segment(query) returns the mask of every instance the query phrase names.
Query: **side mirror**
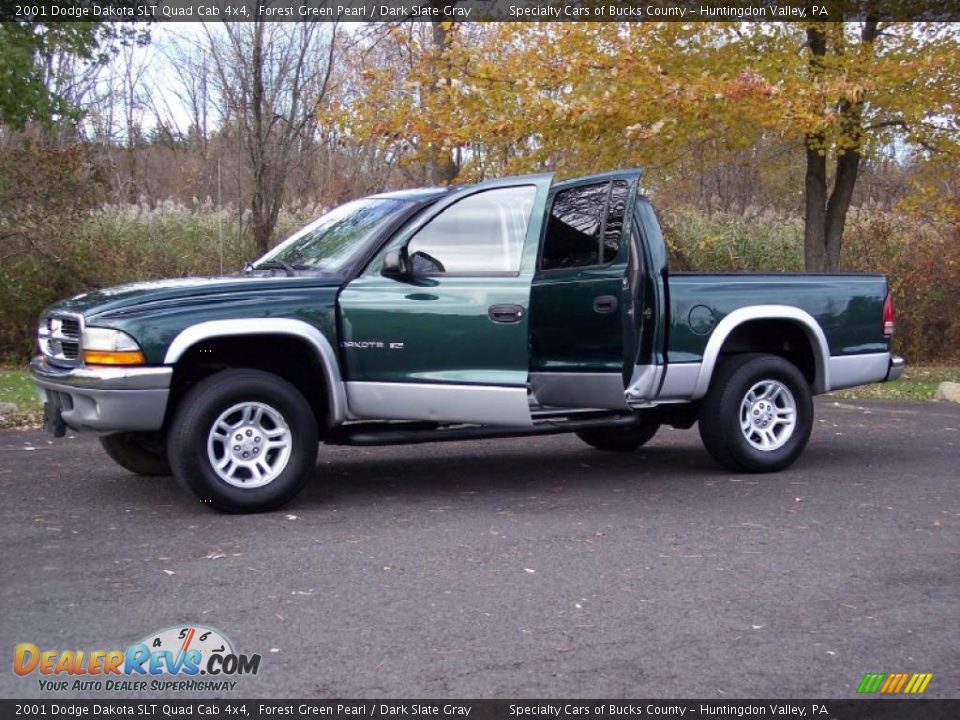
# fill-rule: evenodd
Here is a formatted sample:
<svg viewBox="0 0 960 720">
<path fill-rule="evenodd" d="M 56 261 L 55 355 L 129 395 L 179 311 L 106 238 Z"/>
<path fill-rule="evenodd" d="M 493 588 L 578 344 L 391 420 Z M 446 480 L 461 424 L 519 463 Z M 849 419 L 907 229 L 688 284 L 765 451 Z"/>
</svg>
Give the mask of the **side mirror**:
<svg viewBox="0 0 960 720">
<path fill-rule="evenodd" d="M 407 258 L 406 248 L 404 247 L 397 250 L 392 250 L 387 253 L 384 259 L 382 266 L 381 274 L 388 277 L 402 277 L 409 274 L 409 264 Z"/>
</svg>

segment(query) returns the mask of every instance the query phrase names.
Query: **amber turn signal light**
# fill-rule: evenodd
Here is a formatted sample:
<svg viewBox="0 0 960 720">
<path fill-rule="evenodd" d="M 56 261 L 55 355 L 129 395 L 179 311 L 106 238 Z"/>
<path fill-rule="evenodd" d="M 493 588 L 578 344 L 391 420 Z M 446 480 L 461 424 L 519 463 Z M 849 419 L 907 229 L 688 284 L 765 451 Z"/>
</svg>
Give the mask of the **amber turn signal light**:
<svg viewBox="0 0 960 720">
<path fill-rule="evenodd" d="M 83 355 L 85 363 L 91 365 L 141 365 L 145 364 L 145 359 L 141 351 L 110 351 L 84 350 Z"/>
</svg>

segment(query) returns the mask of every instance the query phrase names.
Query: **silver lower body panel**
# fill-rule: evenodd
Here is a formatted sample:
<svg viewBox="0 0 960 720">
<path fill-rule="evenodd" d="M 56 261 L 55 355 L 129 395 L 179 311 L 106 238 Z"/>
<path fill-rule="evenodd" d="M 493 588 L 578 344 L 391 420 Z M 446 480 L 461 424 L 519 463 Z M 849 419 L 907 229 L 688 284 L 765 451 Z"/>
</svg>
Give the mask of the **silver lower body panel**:
<svg viewBox="0 0 960 720">
<path fill-rule="evenodd" d="M 513 387 L 412 383 L 347 382 L 346 389 L 351 418 L 370 420 L 420 420 L 437 422 L 522 427 L 532 425 L 531 400 L 535 415 L 553 414 L 588 409 L 626 410 L 664 404 L 689 402 L 696 399 L 703 368 L 702 363 L 676 363 L 667 366 L 661 385 L 659 379 L 663 370 L 656 366 L 638 368 L 630 387 L 624 390 L 620 375 L 579 373 L 533 373 L 529 378 L 534 397 L 529 398 L 525 388 Z M 834 390 L 899 378 L 903 370 L 903 360 L 887 352 L 863 355 L 833 356 L 828 359 L 829 389 Z"/>
<path fill-rule="evenodd" d="M 830 356 L 827 361 L 828 377 L 826 390 L 835 390 L 878 382 L 895 380 L 901 376 L 904 366 L 904 359 L 886 352 L 844 356 Z M 702 363 L 674 363 L 667 366 L 663 382 L 652 404 L 667 402 L 689 401 L 703 396 L 698 390 L 701 386 L 708 387 L 711 378 L 702 378 Z"/>
<path fill-rule="evenodd" d="M 118 432 L 159 430 L 163 425 L 169 396 L 169 389 L 173 370 L 167 367 L 119 368 L 93 368 L 89 367 L 59 368 L 46 363 L 42 358 L 34 358 L 29 368 L 41 401 L 57 409 L 64 423 L 73 430 L 103 434 Z"/>
<path fill-rule="evenodd" d="M 892 357 L 889 352 L 842 356 L 831 356 L 828 361 L 829 373 L 829 390 L 836 390 L 894 379 L 889 377 L 891 368 Z"/>
<path fill-rule="evenodd" d="M 510 387 L 445 384 L 367 382 L 346 382 L 346 391 L 348 404 L 352 418 L 375 420 L 418 420 L 442 423 L 496 425 L 523 427 L 532 425 L 529 401 L 526 387 Z"/>
</svg>

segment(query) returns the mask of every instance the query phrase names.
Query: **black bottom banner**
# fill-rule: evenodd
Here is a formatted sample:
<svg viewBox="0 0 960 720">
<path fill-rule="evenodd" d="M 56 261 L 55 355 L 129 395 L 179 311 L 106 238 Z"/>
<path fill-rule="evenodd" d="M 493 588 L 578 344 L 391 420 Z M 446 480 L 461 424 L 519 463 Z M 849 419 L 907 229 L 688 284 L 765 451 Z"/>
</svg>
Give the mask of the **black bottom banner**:
<svg viewBox="0 0 960 720">
<path fill-rule="evenodd" d="M 286 717 L 340 720 L 410 718 L 452 718 L 476 720 L 510 720 L 514 718 L 569 720 L 628 718 L 644 717 L 653 719 L 694 718 L 698 720 L 721 718 L 811 718 L 815 720 L 953 720 L 960 717 L 960 700 L 915 699 L 791 700 L 601 700 L 320 700 L 161 700 L 157 699 L 135 700 L 0 700 L 0 718 L 114 718 L 119 717 L 156 719 L 182 717 L 251 718 L 255 720 Z"/>
</svg>

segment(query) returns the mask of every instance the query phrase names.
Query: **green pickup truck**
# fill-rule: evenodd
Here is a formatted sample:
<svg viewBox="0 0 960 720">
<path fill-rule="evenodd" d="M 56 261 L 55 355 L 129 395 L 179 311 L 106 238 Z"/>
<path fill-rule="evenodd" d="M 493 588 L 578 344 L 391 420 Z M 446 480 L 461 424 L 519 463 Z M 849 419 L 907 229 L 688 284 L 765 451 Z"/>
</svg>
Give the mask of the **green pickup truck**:
<svg viewBox="0 0 960 720">
<path fill-rule="evenodd" d="M 897 379 L 904 362 L 890 352 L 895 316 L 884 276 L 669 273 L 664 242 L 651 204 L 638 191 L 641 172 L 633 169 L 553 183 L 550 174 L 508 178 L 462 187 L 384 193 L 349 202 L 312 222 L 236 276 L 145 282 L 88 292 L 46 309 L 39 322 L 39 354 L 30 365 L 45 408 L 45 426 L 59 437 L 67 430 L 96 432 L 109 456 L 134 474 L 170 475 L 217 509 L 236 512 L 269 510 L 289 501 L 315 473 L 319 444 L 380 445 L 513 437 L 570 432 L 602 451 L 633 451 L 651 439 L 662 424 L 698 430 L 712 458 L 734 472 L 772 472 L 789 466 L 802 453 L 812 429 L 813 395 L 848 386 Z"/>
</svg>

